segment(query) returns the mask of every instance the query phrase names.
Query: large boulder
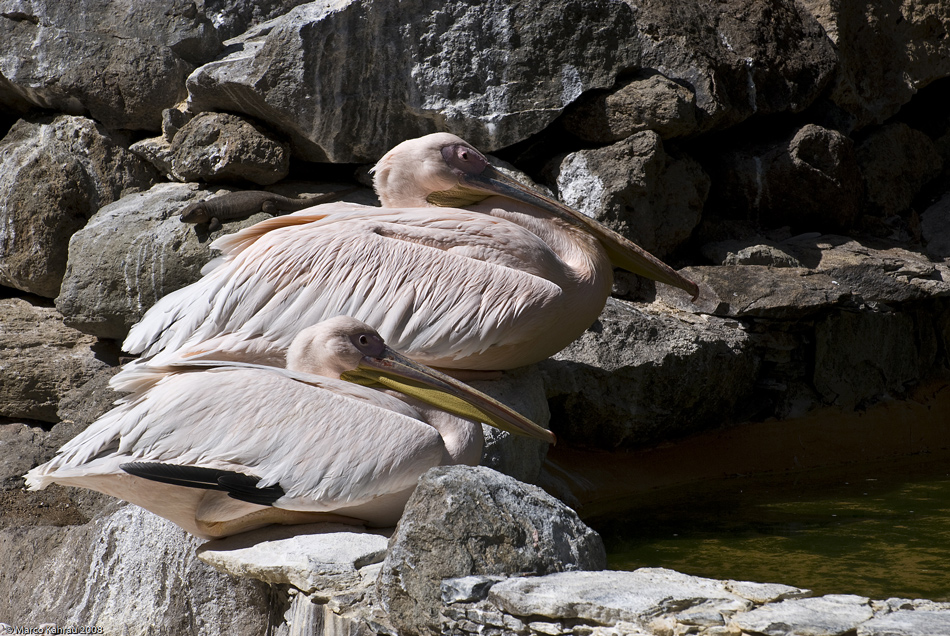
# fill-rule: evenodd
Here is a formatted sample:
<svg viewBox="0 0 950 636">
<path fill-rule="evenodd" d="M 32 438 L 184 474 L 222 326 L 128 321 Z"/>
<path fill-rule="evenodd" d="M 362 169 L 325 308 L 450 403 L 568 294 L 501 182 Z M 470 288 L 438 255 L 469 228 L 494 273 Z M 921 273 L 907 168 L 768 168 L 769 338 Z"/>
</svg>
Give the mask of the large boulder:
<svg viewBox="0 0 950 636">
<path fill-rule="evenodd" d="M 950 48 L 946 36 L 950 23 L 950 8 L 940 2 L 924 3 L 908 0 L 838 2 L 834 0 L 802 0 L 802 4 L 814 14 L 836 46 L 840 64 L 831 92 L 831 101 L 846 114 L 845 128 L 862 128 L 870 124 L 881 123 L 893 115 L 921 89 L 936 80 L 950 75 Z"/>
<path fill-rule="evenodd" d="M 575 623 L 579 626 L 613 625 L 627 633 L 643 634 L 672 633 L 689 633 L 688 628 L 724 626 L 726 617 L 753 609 L 757 602 L 804 596 L 807 591 L 787 586 L 716 580 L 690 576 L 662 568 L 642 568 L 632 572 L 567 572 L 538 577 L 510 578 L 493 586 L 488 596 L 492 604 L 527 621 L 542 619 L 542 623 Z"/>
<path fill-rule="evenodd" d="M 14 625 L 96 625 L 109 634 L 149 635 L 155 634 L 260 635 L 281 623 L 282 603 L 270 586 L 255 580 L 238 579 L 218 572 L 195 557 L 195 550 L 201 542 L 169 522 L 133 505 L 109 508 L 84 525 L 19 527 L 0 530 L 0 559 L 5 565 L 0 571 L 0 617 Z"/>
<path fill-rule="evenodd" d="M 635 3 L 637 29 L 636 43 L 640 50 L 639 67 L 657 69 L 674 81 L 688 86 L 695 92 L 697 121 L 700 131 L 725 128 L 757 115 L 802 111 L 812 103 L 831 79 L 837 63 L 836 52 L 817 21 L 797 2 L 782 0 L 765 3 L 748 0 L 731 0 L 713 3 L 695 1 L 670 3 L 663 0 L 648 0 Z"/>
<path fill-rule="evenodd" d="M 921 231 L 927 253 L 932 259 L 946 261 L 950 258 L 950 193 L 944 195 L 921 215 Z"/>
<path fill-rule="evenodd" d="M 610 299 L 597 322 L 574 342 L 541 366 L 545 374 L 552 414 L 552 430 L 568 443 L 608 449 L 633 446 L 660 439 L 668 439 L 722 424 L 740 400 L 752 391 L 760 359 L 753 354 L 753 340 L 735 320 L 695 315 L 640 303 L 636 304 Z"/>
<path fill-rule="evenodd" d="M 214 257 L 209 245 L 211 239 L 219 235 L 232 232 L 269 217 L 261 212 L 244 220 L 225 223 L 221 229 L 211 235 L 196 226 L 180 222 L 178 215 L 189 204 L 207 196 L 190 185 L 165 183 L 155 186 L 149 190 L 131 195 L 102 208 L 69 242 L 69 261 L 61 292 L 56 301 L 67 325 L 102 338 L 123 339 L 129 330 L 159 298 L 198 279 L 202 267 Z"/>
<path fill-rule="evenodd" d="M 936 341 L 931 338 L 922 343 L 912 315 L 887 311 L 865 311 L 859 312 L 838 312 L 830 315 L 816 325 L 814 384 L 824 401 L 851 409 L 876 398 L 900 395 L 921 378 L 921 368 L 927 366 L 921 358 L 936 349 Z M 929 351 L 917 351 L 920 344 Z"/>
<path fill-rule="evenodd" d="M 187 80 L 192 111 L 219 110 L 249 114 L 287 134 L 299 156 L 311 161 L 371 162 L 401 140 L 444 129 L 456 133 L 487 152 L 513 144 L 545 128 L 572 102 L 587 91 L 610 88 L 620 74 L 636 68 L 660 69 L 671 81 L 694 87 L 701 130 L 737 123 L 754 114 L 801 110 L 814 100 L 828 80 L 836 62 L 833 49 L 815 19 L 790 0 L 763 5 L 746 0 L 713 5 L 696 1 L 673 9 L 665 2 L 640 3 L 635 7 L 622 2 L 561 0 L 555 5 L 532 0 L 514 5 L 497 1 L 479 4 L 417 0 L 398 4 L 350 1 L 331 5 L 305 4 L 228 42 L 234 51 L 196 70 Z M 359 87 L 340 100 L 339 87 Z M 721 36 L 709 38 L 710 28 Z"/>
<path fill-rule="evenodd" d="M 751 220 L 766 227 L 790 226 L 800 231 L 808 230 L 839 231 L 850 228 L 861 212 L 864 200 L 864 185 L 852 141 L 841 133 L 808 123 L 789 137 L 770 143 L 764 142 L 746 143 L 739 147 L 710 149 L 702 163 L 713 178 L 711 205 L 718 215 Z"/>
<path fill-rule="evenodd" d="M 101 207 L 119 199 L 124 193 L 150 187 L 158 175 L 149 165 L 125 149 L 120 142 L 88 118 L 63 116 L 31 123 L 21 119 L 0 142 L 0 227 L 5 228 L 0 234 L 0 284 L 50 298 L 58 294 L 66 267 L 68 240 Z"/>
<path fill-rule="evenodd" d="M 544 128 L 563 108 L 587 89 L 612 85 L 617 69 L 632 65 L 636 51 L 615 42 L 629 40 L 634 15 L 623 3 L 560 1 L 556 7 L 535 1 L 513 5 L 497 2 L 482 4 L 417 0 L 402 4 L 350 2 L 328 5 L 306 4 L 231 41 L 236 52 L 197 70 L 187 81 L 194 110 L 223 110 L 253 114 L 289 135 L 299 155 L 311 161 L 372 162 L 401 140 L 444 129 L 454 132 L 487 151 L 508 145 Z M 359 87 L 344 101 L 331 87 Z M 354 134 L 366 130 L 376 131 L 370 135 Z"/>
<path fill-rule="evenodd" d="M 666 153 L 659 135 L 652 131 L 643 131 L 604 148 L 577 151 L 566 156 L 556 166 L 554 175 L 560 198 L 566 203 L 632 240 L 648 251 L 661 258 L 671 253 L 688 238 L 699 222 L 710 184 L 709 178 L 698 163 L 687 155 Z"/>
<path fill-rule="evenodd" d="M 489 425 L 482 425 L 485 442 L 481 464 L 526 483 L 537 483 L 549 446 L 546 442 L 505 432 Z M 550 414 L 547 402 L 543 376 L 536 365 L 504 371 L 503 377 L 496 380 L 480 380 L 467 383 L 515 410 L 540 426 L 549 428 Z"/>
<path fill-rule="evenodd" d="M 12 10 L 0 22 L 0 39 L 5 43 L 0 55 L 0 73 L 7 81 L 0 83 L 0 93 L 5 101 L 17 100 L 39 108 L 79 115 L 87 114 L 110 129 L 159 129 L 162 111 L 185 98 L 184 80 L 199 60 L 210 59 L 221 46 L 209 19 L 182 2 L 175 8 L 140 0 L 132 3 L 109 0 L 92 0 L 78 12 L 68 3 L 35 3 L 5 2 Z"/>
<path fill-rule="evenodd" d="M 108 367 L 115 357 L 103 353 L 95 338 L 63 325 L 63 318 L 54 308 L 18 298 L 0 299 L 0 366 L 3 370 L 0 382 L 0 416 L 52 422 L 60 421 L 57 412 L 60 401 L 72 390 L 88 381 L 99 371 Z"/>
<path fill-rule="evenodd" d="M 868 208 L 870 213 L 885 217 L 903 212 L 909 207 L 923 185 L 940 173 L 943 161 L 933 142 L 924 134 L 902 123 L 892 123 L 874 130 L 856 147 L 856 154 L 866 186 Z"/>
<path fill-rule="evenodd" d="M 599 535 L 582 523 L 573 511 L 537 487 L 526 485 L 484 467 L 453 466 L 431 469 L 422 477 L 389 544 L 389 551 L 379 576 L 377 593 L 393 624 L 402 634 L 440 634 L 441 580 L 472 575 L 502 575 L 518 573 L 546 574 L 563 571 L 604 569 L 606 562 L 604 547 Z"/>
<path fill-rule="evenodd" d="M 568 108 L 563 118 L 564 128 L 586 142 L 611 143 L 619 141 L 637 132 L 653 130 L 664 139 L 691 135 L 698 130 L 695 110 L 695 95 L 689 88 L 673 81 L 659 73 L 644 71 L 632 79 L 620 82 L 620 87 L 604 91 L 594 91 L 582 97 Z"/>
<path fill-rule="evenodd" d="M 130 149 L 154 164 L 161 172 L 178 181 L 248 181 L 261 185 L 273 184 L 287 176 L 289 169 L 289 147 L 269 134 L 263 127 L 244 117 L 220 113 L 203 113 L 184 123 L 171 134 L 169 114 L 181 112 L 170 108 L 165 113 L 163 124 L 164 136 L 140 141 Z"/>
</svg>

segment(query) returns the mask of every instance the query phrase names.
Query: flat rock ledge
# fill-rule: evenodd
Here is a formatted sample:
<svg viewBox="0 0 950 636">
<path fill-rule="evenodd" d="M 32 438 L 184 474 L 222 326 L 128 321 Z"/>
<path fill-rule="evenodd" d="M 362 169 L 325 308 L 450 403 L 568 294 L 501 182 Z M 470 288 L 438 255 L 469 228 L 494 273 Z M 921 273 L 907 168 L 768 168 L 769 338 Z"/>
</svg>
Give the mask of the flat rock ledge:
<svg viewBox="0 0 950 636">
<path fill-rule="evenodd" d="M 422 636 L 436 635 L 527 636 L 541 635 L 764 636 L 933 636 L 950 634 L 950 603 L 902 599 L 877 600 L 842 594 L 813 597 L 811 591 L 786 585 L 703 578 L 661 568 L 643 568 L 633 571 L 607 571 L 602 542 L 573 512 L 542 491 L 484 467 L 451 466 L 432 469 L 423 476 L 395 530 L 373 530 L 327 523 L 292 528 L 272 527 L 206 543 L 197 549 L 197 558 L 234 577 L 257 579 L 282 591 L 289 600 L 277 632 L 283 636 L 375 635 Z"/>
<path fill-rule="evenodd" d="M 702 578 L 662 568 L 643 568 L 633 571 L 575 571 L 536 576 L 475 575 L 442 580 L 441 627 L 437 633 L 455 635 L 628 635 L 783 636 L 793 634 L 816 636 L 933 636 L 950 633 L 950 603 L 905 599 L 874 600 L 854 595 L 810 596 L 810 591 L 786 585 Z M 254 548 L 230 546 L 227 541 L 213 541 L 199 548 L 199 559 L 229 573 L 276 583 L 290 583 L 290 602 L 282 632 L 293 636 L 398 634 L 376 599 L 376 582 L 386 538 L 380 534 L 365 534 L 333 524 L 318 524 L 311 534 L 293 536 L 287 531 L 261 530 Z"/>
</svg>

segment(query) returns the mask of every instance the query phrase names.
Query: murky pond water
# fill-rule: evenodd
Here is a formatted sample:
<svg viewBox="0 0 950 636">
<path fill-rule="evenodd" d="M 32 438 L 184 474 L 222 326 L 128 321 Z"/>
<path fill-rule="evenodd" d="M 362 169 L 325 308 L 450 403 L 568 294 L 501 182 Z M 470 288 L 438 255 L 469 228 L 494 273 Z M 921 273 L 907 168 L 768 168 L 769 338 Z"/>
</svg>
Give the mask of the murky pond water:
<svg viewBox="0 0 950 636">
<path fill-rule="evenodd" d="M 852 593 L 879 599 L 898 597 L 950 600 L 950 464 L 907 462 L 895 464 L 767 478 L 737 478 L 674 492 L 664 491 L 632 503 L 634 507 L 609 520 L 588 520 L 604 536 L 610 568 L 630 570 L 646 566 L 660 566 L 711 578 L 784 583 L 813 590 L 815 594 Z"/>
</svg>

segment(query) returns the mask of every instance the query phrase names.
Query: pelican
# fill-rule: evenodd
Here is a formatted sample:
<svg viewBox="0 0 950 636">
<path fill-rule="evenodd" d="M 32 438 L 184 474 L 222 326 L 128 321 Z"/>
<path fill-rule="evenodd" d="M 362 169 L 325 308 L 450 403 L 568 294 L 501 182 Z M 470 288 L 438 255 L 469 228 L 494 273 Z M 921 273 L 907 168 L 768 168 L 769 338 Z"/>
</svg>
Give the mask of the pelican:
<svg viewBox="0 0 950 636">
<path fill-rule="evenodd" d="M 170 520 L 196 536 L 212 539 L 272 524 L 293 524 L 329 520 L 386 527 L 396 523 L 420 475 L 430 467 L 447 464 L 478 464 L 482 449 L 481 421 L 511 432 L 554 443 L 554 435 L 489 396 L 392 351 L 373 328 L 349 317 L 337 317 L 300 331 L 289 348 L 286 368 L 204 360 L 200 366 L 138 370 L 135 391 L 60 450 L 56 457 L 25 474 L 28 487 L 37 491 L 52 483 L 89 488 L 132 502 Z M 366 384 L 408 396 L 404 401 Z"/>
<path fill-rule="evenodd" d="M 349 314 L 375 327 L 391 346 L 413 359 L 442 369 L 503 370 L 538 362 L 561 350 L 595 321 L 611 292 L 614 265 L 684 289 L 696 298 L 697 286 L 639 247 L 590 218 L 500 173 L 479 151 L 453 134 L 437 133 L 398 144 L 374 167 L 374 184 L 383 208 L 334 202 L 262 222 L 212 243 L 223 254 L 201 280 L 161 299 L 129 333 L 123 349 L 158 363 L 201 356 L 204 350 L 226 350 L 238 360 L 280 365 L 298 328 L 336 315 Z M 115 376 L 113 386 L 122 390 L 126 372 Z"/>
</svg>

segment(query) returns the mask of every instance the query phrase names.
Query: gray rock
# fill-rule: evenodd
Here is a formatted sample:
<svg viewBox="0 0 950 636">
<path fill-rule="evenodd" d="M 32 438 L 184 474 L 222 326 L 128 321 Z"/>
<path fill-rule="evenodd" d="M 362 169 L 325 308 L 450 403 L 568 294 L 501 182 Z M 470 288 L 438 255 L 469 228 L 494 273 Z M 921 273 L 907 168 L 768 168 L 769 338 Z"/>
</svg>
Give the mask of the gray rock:
<svg viewBox="0 0 950 636">
<path fill-rule="evenodd" d="M 51 298 L 58 294 L 66 266 L 68 240 L 100 207 L 116 200 L 125 192 L 150 187 L 157 176 L 147 164 L 129 152 L 91 120 L 79 117 L 60 116 L 35 123 L 18 121 L 0 143 L 0 228 L 0 284 Z"/>
<path fill-rule="evenodd" d="M 751 316 L 778 319 L 792 319 L 805 317 L 846 302 L 867 302 L 896 304 L 950 295 L 950 271 L 946 264 L 932 261 L 918 252 L 890 242 L 868 239 L 855 240 L 844 236 L 810 234 L 797 236 L 775 244 L 782 253 L 796 260 L 803 267 L 731 266 L 683 268 L 682 273 L 701 285 L 700 299 L 691 304 L 686 296 L 664 286 L 658 288 L 658 296 L 663 303 L 688 311 L 699 311 L 739 317 Z M 756 237 L 745 241 L 730 241 L 703 247 L 707 255 L 730 261 L 729 253 L 737 255 L 744 250 L 743 245 L 758 245 L 761 238 Z"/>
<path fill-rule="evenodd" d="M 588 90 L 611 88 L 619 73 L 638 68 L 657 69 L 677 84 L 693 87 L 702 130 L 738 123 L 753 114 L 801 110 L 814 100 L 830 77 L 835 63 L 834 51 L 817 22 L 794 2 L 783 0 L 765 10 L 758 3 L 736 0 L 721 6 L 695 2 L 673 11 L 666 3 L 640 3 L 634 8 L 625 3 L 561 0 L 557 3 L 479 4 L 417 0 L 395 7 L 383 3 L 343 3 L 330 7 L 303 5 L 228 42 L 234 52 L 196 70 L 188 79 L 189 100 L 194 111 L 215 110 L 249 114 L 289 136 L 298 155 L 310 161 L 372 162 L 401 140 L 444 129 L 456 133 L 487 152 L 513 144 L 547 127 L 568 105 Z M 345 101 L 337 99 L 340 87 L 364 87 Z M 361 137 L 350 132 L 373 129 L 374 134 Z M 711 24 L 720 37 L 706 37 Z M 384 67 L 372 62 L 386 58 Z"/>
<path fill-rule="evenodd" d="M 5 44 L 0 55 L 0 74 L 8 81 L 0 82 L 0 90 L 14 99 L 36 107 L 76 115 L 87 114 L 110 129 L 159 130 L 162 110 L 186 98 L 184 80 L 197 61 L 211 59 L 221 44 L 208 19 L 187 2 L 174 7 L 138 0 L 132 3 L 107 0 L 94 0 L 83 5 L 82 12 L 67 3 L 31 3 L 10 1 L 4 2 L 3 17 L 0 21 L 0 38 Z"/>
<path fill-rule="evenodd" d="M 802 267 L 801 262 L 778 245 L 774 244 L 762 243 L 748 246 L 746 241 L 731 240 L 703 245 L 702 254 L 719 265 L 761 265 L 771 267 Z"/>
<path fill-rule="evenodd" d="M 717 149 L 705 163 L 713 178 L 714 187 L 710 197 L 720 211 L 770 227 L 789 225 L 797 229 L 833 231 L 850 228 L 862 210 L 864 185 L 852 141 L 841 133 L 808 123 L 786 139 L 768 143 L 757 141 L 729 149 Z"/>
<path fill-rule="evenodd" d="M 865 311 L 859 312 L 835 312 L 817 323 L 815 329 L 815 352 L 814 385 L 825 401 L 851 409 L 868 400 L 886 395 L 900 395 L 920 378 L 922 366 L 918 349 L 918 336 L 913 317 L 906 313 Z"/>
<path fill-rule="evenodd" d="M 402 633 L 415 634 L 439 632 L 441 598 L 440 581 L 470 575 L 502 575 L 522 572 L 540 574 L 561 571 L 602 569 L 605 565 L 605 551 L 600 537 L 581 522 L 574 512 L 538 488 L 524 484 L 484 467 L 451 466 L 432 469 L 423 475 L 389 544 L 389 550 L 378 580 L 378 595 L 394 626 Z"/>
<path fill-rule="evenodd" d="M 201 268 L 214 257 L 208 246 L 213 237 L 232 232 L 269 217 L 263 214 L 253 215 L 249 219 L 225 223 L 221 230 L 209 235 L 198 227 L 179 222 L 178 215 L 190 203 L 207 195 L 185 184 L 160 184 L 145 192 L 133 194 L 101 209 L 82 230 L 73 235 L 69 245 L 69 263 L 56 307 L 63 313 L 66 324 L 100 337 L 121 340 L 158 298 L 199 279 Z"/>
<path fill-rule="evenodd" d="M 129 150 L 152 165 L 156 170 L 170 180 L 185 181 L 175 174 L 172 164 L 173 160 L 173 154 L 170 141 L 163 136 L 159 136 L 141 140 L 129 146 Z"/>
<path fill-rule="evenodd" d="M 836 636 L 854 632 L 858 625 L 872 618 L 873 612 L 867 598 L 851 595 L 828 595 L 823 597 L 786 600 L 779 603 L 766 605 L 748 612 L 735 615 L 732 619 L 732 624 L 743 631 L 770 636 L 785 636 L 789 634 L 807 634 L 811 636 Z"/>
<path fill-rule="evenodd" d="M 284 178 L 289 172 L 289 149 L 287 145 L 274 139 L 260 126 L 244 118 L 234 115 L 214 113 L 205 113 L 197 116 L 181 127 L 174 136 L 169 148 L 171 175 L 182 181 L 212 181 L 245 180 L 261 185 L 270 185 Z"/>
<path fill-rule="evenodd" d="M 837 47 L 839 66 L 831 92 L 831 100 L 850 117 L 849 125 L 854 128 L 861 128 L 873 123 L 881 123 L 893 115 L 923 87 L 950 74 L 950 50 L 943 33 L 950 21 L 950 10 L 942 3 L 921 4 L 908 0 L 883 3 L 870 1 L 841 3 L 833 0 L 803 0 L 802 4 L 814 14 Z"/>
<path fill-rule="evenodd" d="M 251 114 L 288 135 L 298 154 L 309 161 L 372 162 L 401 140 L 444 129 L 455 133 L 486 151 L 509 145 L 542 129 L 586 89 L 610 87 L 618 69 L 632 66 L 637 47 L 617 45 L 629 41 L 634 19 L 631 9 L 622 3 L 562 1 L 555 6 L 535 1 L 513 5 L 497 2 L 478 4 L 418 0 L 401 4 L 345 2 L 332 6 L 306 4 L 229 42 L 235 52 L 196 70 L 187 81 L 193 110 L 222 110 Z M 362 87 L 345 101 L 339 99 L 338 87 Z M 364 130 L 374 130 L 372 135 L 352 134 Z"/>
<path fill-rule="evenodd" d="M 653 130 L 664 139 L 691 135 L 698 130 L 695 112 L 695 96 L 690 89 L 654 72 L 641 72 L 635 78 L 621 83 L 618 88 L 580 99 L 566 111 L 563 120 L 565 129 L 586 141 L 601 143 L 614 143 L 643 130 Z"/>
<path fill-rule="evenodd" d="M 950 633 L 950 612 L 946 611 L 908 610 L 902 610 L 883 615 L 879 614 L 870 620 L 857 626 L 857 636 L 934 636 Z"/>
<path fill-rule="evenodd" d="M 269 586 L 257 581 L 237 579 L 219 572 L 197 560 L 194 550 L 200 542 L 169 522 L 129 504 L 80 526 L 20 528 L 0 530 L 0 559 L 6 566 L 0 570 L 0 616 L 14 625 L 35 625 L 50 622 L 62 625 L 96 625 L 109 634 L 184 634 L 259 635 L 280 622 L 281 603 Z"/>
<path fill-rule="evenodd" d="M 197 551 L 198 558 L 219 570 L 236 576 L 253 578 L 272 584 L 289 584 L 308 594 L 319 592 L 322 597 L 336 592 L 345 592 L 364 581 L 360 571 L 368 565 L 383 562 L 390 533 L 381 531 L 361 531 L 362 529 L 335 523 L 319 523 L 293 526 L 272 526 L 205 543 Z"/>
<path fill-rule="evenodd" d="M 926 182 L 940 173 L 943 161 L 930 138 L 902 123 L 892 123 L 875 130 L 856 147 L 856 155 L 864 178 L 870 212 L 884 217 L 900 213 L 909 208 L 914 198 Z"/>
<path fill-rule="evenodd" d="M 699 221 L 709 188 L 709 179 L 698 163 L 686 155 L 676 156 L 665 153 L 659 134 L 646 130 L 605 148 L 579 151 L 568 155 L 559 162 L 554 174 L 560 198 L 569 205 L 629 238 L 648 251 L 661 258 L 667 255 L 687 239 Z"/>
<path fill-rule="evenodd" d="M 752 340 L 736 321 L 609 299 L 597 322 L 563 351 L 540 365 L 544 373 L 552 412 L 552 429 L 567 442 L 602 448 L 631 446 L 658 439 L 666 439 L 720 424 L 742 398 L 752 390 L 760 360 L 752 354 Z"/>
<path fill-rule="evenodd" d="M 110 365 L 97 358 L 95 338 L 63 325 L 62 316 L 52 307 L 34 304 L 19 298 L 0 299 L 0 366 L 2 373 L 0 384 L 0 416 L 58 422 L 57 409 L 60 401 L 72 389 L 91 379 L 98 371 Z"/>
<path fill-rule="evenodd" d="M 564 572 L 540 577 L 510 578 L 493 586 L 488 599 L 508 613 L 522 617 L 544 617 L 556 619 L 578 619 L 587 623 L 610 625 L 624 621 L 654 634 L 654 624 L 672 617 L 686 618 L 696 625 L 699 611 L 718 617 L 718 624 L 722 625 L 722 616 L 745 611 L 753 607 L 753 602 L 727 589 L 728 582 L 694 577 L 661 568 L 643 568 L 630 572 L 611 571 L 597 572 Z M 795 588 L 787 588 L 786 593 L 795 593 Z"/>
<path fill-rule="evenodd" d="M 933 262 L 919 252 L 891 242 L 868 239 L 857 240 L 842 236 L 822 235 L 815 237 L 803 235 L 783 242 L 784 246 L 804 264 L 816 272 L 831 277 L 837 286 L 845 288 L 858 300 L 893 304 L 950 295 L 950 269 L 946 264 Z"/>
<path fill-rule="evenodd" d="M 852 291 L 848 285 L 834 279 L 832 275 L 801 267 L 787 267 L 779 268 L 757 265 L 724 265 L 712 267 L 688 267 L 681 270 L 682 274 L 694 281 L 700 286 L 700 296 L 696 303 L 668 288 L 658 290 L 658 300 L 665 305 L 686 311 L 696 311 L 738 318 L 754 317 L 787 320 L 811 316 L 819 311 L 839 305 L 851 299 Z"/>
<path fill-rule="evenodd" d="M 723 582 L 726 590 L 751 601 L 756 604 L 770 603 L 785 600 L 810 596 L 811 591 L 780 584 L 728 580 Z"/>
<path fill-rule="evenodd" d="M 944 195 L 941 199 L 929 207 L 921 216 L 921 231 L 927 254 L 935 260 L 950 260 L 950 193 Z"/>
<path fill-rule="evenodd" d="M 670 3 L 657 0 L 636 3 L 637 43 L 641 50 L 639 67 L 659 70 L 667 77 L 692 89 L 696 97 L 697 118 L 701 132 L 737 124 L 753 115 L 801 111 L 814 101 L 831 78 L 837 62 L 836 53 L 816 20 L 798 3 L 784 0 L 765 4 L 748 0 L 732 0 L 717 3 L 689 2 Z"/>
<path fill-rule="evenodd" d="M 527 483 L 536 483 L 549 447 L 546 442 L 508 433 L 488 425 L 482 425 L 485 442 L 481 464 Z M 470 385 L 509 406 L 542 427 L 549 427 L 550 417 L 543 376 L 535 365 L 504 372 L 502 379 L 487 381 L 469 381 Z"/>
</svg>

